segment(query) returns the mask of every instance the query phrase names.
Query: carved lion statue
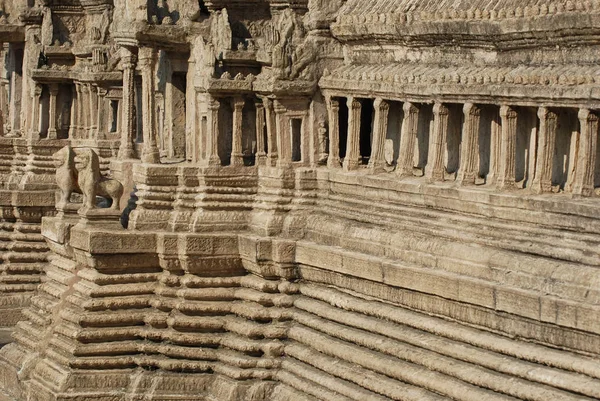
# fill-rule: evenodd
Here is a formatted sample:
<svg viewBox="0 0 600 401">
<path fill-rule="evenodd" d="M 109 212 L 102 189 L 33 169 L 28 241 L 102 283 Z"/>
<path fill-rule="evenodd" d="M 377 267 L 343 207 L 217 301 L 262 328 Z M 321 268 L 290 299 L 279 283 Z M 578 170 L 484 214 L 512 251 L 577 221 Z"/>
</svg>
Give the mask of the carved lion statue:
<svg viewBox="0 0 600 401">
<path fill-rule="evenodd" d="M 81 192 L 78 185 L 77 178 L 77 172 L 75 168 L 75 154 L 72 148 L 67 145 L 53 155 L 53 157 L 56 169 L 56 180 L 60 193 L 60 198 L 57 203 L 57 208 L 62 208 L 70 202 L 70 197 L 73 192 Z"/>
<path fill-rule="evenodd" d="M 75 156 L 75 166 L 78 172 L 78 184 L 83 196 L 83 207 L 86 209 L 92 209 L 96 207 L 96 195 L 112 199 L 111 209 L 116 210 L 120 210 L 120 199 L 123 193 L 123 186 L 118 180 L 110 179 L 101 176 L 100 172 L 98 155 L 92 149 L 84 149 Z"/>
<path fill-rule="evenodd" d="M 66 146 L 53 155 L 56 169 L 56 181 L 60 192 L 60 196 L 57 202 L 57 208 L 62 209 L 69 203 L 73 192 L 80 193 L 83 195 L 83 207 L 87 209 L 92 209 L 96 208 L 96 195 L 112 200 L 111 210 L 120 210 L 120 199 L 123 193 L 123 186 L 119 181 L 102 177 L 100 172 L 98 155 L 92 149 L 84 149 L 76 153 L 70 146 Z"/>
</svg>

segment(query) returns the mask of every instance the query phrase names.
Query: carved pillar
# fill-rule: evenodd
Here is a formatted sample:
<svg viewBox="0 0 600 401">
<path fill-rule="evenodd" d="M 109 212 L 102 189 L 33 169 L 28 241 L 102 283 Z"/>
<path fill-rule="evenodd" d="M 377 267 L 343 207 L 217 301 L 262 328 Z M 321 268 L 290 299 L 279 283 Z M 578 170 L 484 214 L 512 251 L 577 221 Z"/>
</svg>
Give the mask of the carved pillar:
<svg viewBox="0 0 600 401">
<path fill-rule="evenodd" d="M 488 174 L 486 176 L 485 180 L 486 184 L 495 184 L 501 175 L 502 167 L 502 130 L 499 112 L 490 122 L 491 126 L 490 135 L 490 145 L 489 168 Z"/>
<path fill-rule="evenodd" d="M 329 154 L 327 163 L 329 168 L 340 168 L 340 156 L 339 151 L 340 147 L 339 130 L 339 101 L 328 97 L 327 104 L 328 104 L 329 126 Z"/>
<path fill-rule="evenodd" d="M 217 99 L 211 98 L 208 103 L 208 110 L 209 110 L 207 123 L 208 127 L 207 140 L 207 158 L 209 166 L 218 166 L 222 164 L 218 152 L 219 124 L 219 115 L 220 103 Z"/>
<path fill-rule="evenodd" d="M 98 107 L 98 103 L 97 88 L 89 83 L 88 87 L 89 91 L 89 121 L 88 138 L 92 138 L 97 139 L 98 127 L 98 113 L 97 115 Z"/>
<path fill-rule="evenodd" d="M 267 98 L 264 98 L 264 103 L 266 115 L 267 137 L 267 148 L 268 152 L 267 159 L 267 165 L 274 166 L 276 161 L 278 157 L 277 144 L 277 133 L 276 131 L 277 127 L 276 118 L 274 110 L 274 106 L 273 101 Z"/>
<path fill-rule="evenodd" d="M 98 87 L 97 90 L 98 97 L 97 98 L 97 120 L 96 139 L 105 139 L 106 135 L 108 131 L 108 123 L 107 125 L 109 119 L 107 115 L 107 101 L 105 97 L 108 93 L 106 89 Z"/>
<path fill-rule="evenodd" d="M 40 102 L 42 91 L 42 86 L 38 84 L 34 84 L 32 88 L 31 95 L 32 100 L 30 130 L 30 139 L 35 140 L 40 140 L 40 131 L 41 119 L 40 114 L 41 102 Z"/>
<path fill-rule="evenodd" d="M 445 162 L 445 146 L 447 142 L 447 136 L 449 120 L 449 111 L 447 107 L 440 103 L 436 103 L 433 108 L 433 112 L 434 116 L 432 136 L 430 143 L 431 143 L 426 170 L 426 177 L 431 182 L 444 181 L 446 169 Z"/>
<path fill-rule="evenodd" d="M 501 128 L 501 147 L 499 164 L 500 170 L 497 185 L 499 189 L 515 188 L 516 179 L 516 148 L 517 126 L 517 112 L 511 107 L 505 105 L 500 108 Z"/>
<path fill-rule="evenodd" d="M 56 120 L 57 122 L 57 97 L 59 89 L 58 84 L 50 84 L 49 87 L 49 93 L 50 97 L 49 100 L 49 120 L 48 135 L 48 139 L 57 139 Z"/>
<path fill-rule="evenodd" d="M 10 71 L 7 64 L 8 58 L 9 47 L 8 43 L 0 43 L 0 136 L 4 136 L 7 132 L 7 127 L 9 115 L 8 112 L 9 105 L 8 98 L 8 86 L 9 82 L 7 78 Z"/>
<path fill-rule="evenodd" d="M 40 47 L 39 38 L 41 34 L 40 25 L 27 25 L 25 28 L 25 46 L 23 55 L 21 89 L 22 93 L 20 112 L 20 127 L 23 138 L 32 133 L 38 133 L 39 138 L 39 100 L 34 98 L 36 84 L 31 77 L 31 72 L 36 69 L 39 58 Z M 30 120 L 27 116 L 28 113 L 34 114 L 38 117 L 36 120 Z"/>
<path fill-rule="evenodd" d="M 255 102 L 256 110 L 256 124 L 257 146 L 257 165 L 264 165 L 266 158 L 264 135 L 265 121 L 265 105 L 261 102 Z"/>
<path fill-rule="evenodd" d="M 7 97 L 7 93 L 6 86 L 7 88 L 7 83 L 4 77 L 0 77 L 0 136 L 4 136 L 6 132 L 6 126 L 8 118 L 8 114 L 7 112 L 8 106 Z M 2 59 L 2 53 L 0 53 L 0 59 Z"/>
<path fill-rule="evenodd" d="M 544 107 L 538 108 L 538 117 L 540 121 L 539 132 L 538 150 L 535 176 L 532 184 L 532 188 L 536 193 L 549 192 L 552 190 L 552 169 L 554 154 L 555 141 L 557 125 L 557 114 Z"/>
<path fill-rule="evenodd" d="M 69 128 L 68 137 L 72 139 L 76 137 L 77 128 L 78 120 L 77 122 L 78 110 L 78 96 L 77 85 L 73 83 L 72 92 L 71 112 L 70 115 L 70 124 Z"/>
<path fill-rule="evenodd" d="M 134 144 L 136 133 L 134 130 L 134 119 L 135 117 L 133 112 L 135 103 L 135 57 L 130 50 L 123 48 L 122 64 L 123 74 L 123 91 L 122 100 L 120 105 L 121 109 L 121 141 L 118 156 L 121 160 L 134 158 Z"/>
<path fill-rule="evenodd" d="M 478 107 L 470 103 L 466 103 L 463 108 L 464 118 L 464 122 L 462 135 L 461 154 L 459 171 L 457 179 L 461 185 L 475 184 L 477 178 L 479 173 L 479 131 L 481 111 Z"/>
<path fill-rule="evenodd" d="M 157 52 L 155 48 L 148 47 L 144 47 L 139 50 L 138 58 L 142 73 L 142 109 L 144 145 L 141 160 L 145 163 L 160 163 L 160 153 L 157 144 L 156 132 L 155 103 L 155 70 L 157 59 Z"/>
<path fill-rule="evenodd" d="M 243 109 L 245 104 L 245 100 L 241 97 L 235 97 L 233 101 L 233 133 L 232 144 L 231 165 L 238 166 L 244 166 L 243 153 L 243 136 Z"/>
<path fill-rule="evenodd" d="M 287 109 L 278 101 L 274 101 L 274 107 L 276 124 L 278 157 L 277 166 L 280 167 L 285 167 L 291 163 L 291 136 L 289 122 L 286 115 Z"/>
<path fill-rule="evenodd" d="M 415 146 L 417 139 L 418 129 L 419 109 L 410 102 L 405 102 L 403 105 L 404 117 L 401 130 L 401 139 L 400 146 L 397 169 L 397 173 L 400 177 L 411 176 L 413 175 Z"/>
<path fill-rule="evenodd" d="M 348 128 L 347 147 L 346 154 L 343 165 L 345 171 L 356 170 L 360 163 L 360 141 L 361 115 L 362 105 L 358 99 L 351 97 L 347 100 L 348 104 L 349 114 Z"/>
<path fill-rule="evenodd" d="M 598 135 L 599 125 L 599 119 L 597 115 L 592 113 L 587 109 L 581 109 L 578 114 L 581 129 L 577 160 L 573 161 L 576 163 L 574 182 L 572 189 L 573 194 L 585 196 L 591 196 L 594 191 L 595 168 L 596 164 Z"/>
<path fill-rule="evenodd" d="M 374 103 L 374 119 L 373 136 L 372 151 L 369 163 L 369 167 L 373 173 L 384 171 L 385 161 L 384 149 L 386 134 L 387 136 L 388 122 L 388 118 L 390 106 L 390 103 L 380 98 L 377 98 Z"/>
<path fill-rule="evenodd" d="M 90 113 L 89 106 L 90 108 L 89 93 L 89 88 L 87 84 L 80 84 L 81 92 L 81 99 L 80 103 L 81 117 L 80 122 L 81 126 L 80 133 L 80 138 L 85 139 L 89 138 L 90 118 Z"/>
</svg>

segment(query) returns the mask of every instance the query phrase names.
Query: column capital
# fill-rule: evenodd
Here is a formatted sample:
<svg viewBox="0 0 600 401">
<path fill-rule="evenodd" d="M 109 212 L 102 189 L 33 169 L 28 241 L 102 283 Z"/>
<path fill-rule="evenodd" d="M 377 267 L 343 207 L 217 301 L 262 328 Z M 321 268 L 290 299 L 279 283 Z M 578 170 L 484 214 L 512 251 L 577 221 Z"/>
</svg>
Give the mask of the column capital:
<svg viewBox="0 0 600 401">
<path fill-rule="evenodd" d="M 538 108 L 538 115 L 539 119 L 556 119 L 557 117 L 556 113 L 555 113 L 545 106 L 542 106 Z"/>
<path fill-rule="evenodd" d="M 376 98 L 374 102 L 374 108 L 377 110 L 384 111 L 388 111 L 390 107 L 390 105 L 389 101 L 385 100 L 382 98 Z"/>
<path fill-rule="evenodd" d="M 157 58 L 158 52 L 156 48 L 152 47 L 143 47 L 139 49 L 138 56 L 138 63 L 141 69 L 148 68 L 152 68 Z"/>
<path fill-rule="evenodd" d="M 433 113 L 437 115 L 448 115 L 449 113 L 449 109 L 443 103 L 437 102 L 436 102 L 433 107 Z"/>
<path fill-rule="evenodd" d="M 499 113 L 501 118 L 506 119 L 518 118 L 517 117 L 517 113 L 515 109 L 511 106 L 507 105 L 501 105 Z"/>
<path fill-rule="evenodd" d="M 241 110 L 244 108 L 246 102 L 244 98 L 240 96 L 235 96 L 237 97 L 234 97 L 232 102 L 234 109 Z"/>
<path fill-rule="evenodd" d="M 412 103 L 410 102 L 404 102 L 403 105 L 403 110 L 405 114 L 413 114 L 418 112 L 418 108 Z"/>
<path fill-rule="evenodd" d="M 331 108 L 331 109 L 335 110 L 339 110 L 340 105 L 339 100 L 331 97 L 329 99 L 329 104 Z"/>
<path fill-rule="evenodd" d="M 466 115 L 476 116 L 480 116 L 481 112 L 480 108 L 475 105 L 476 104 L 470 103 L 465 103 L 463 107 L 463 113 Z"/>
<path fill-rule="evenodd" d="M 48 85 L 50 95 L 55 96 L 58 94 L 59 90 L 59 84 L 55 83 Z"/>
<path fill-rule="evenodd" d="M 43 88 L 41 84 L 37 83 L 35 83 L 31 88 L 31 96 L 33 97 L 37 97 L 41 96 Z"/>
<path fill-rule="evenodd" d="M 353 97 L 349 97 L 347 101 L 348 107 L 349 109 L 354 110 L 358 110 L 362 108 L 362 104 L 358 98 Z"/>
<path fill-rule="evenodd" d="M 287 110 L 287 109 L 280 101 L 276 100 L 274 102 L 274 110 L 276 114 L 284 114 Z"/>
<path fill-rule="evenodd" d="M 217 111 L 219 110 L 221 106 L 221 102 L 217 99 L 213 98 L 208 101 L 207 106 L 210 111 Z"/>
</svg>

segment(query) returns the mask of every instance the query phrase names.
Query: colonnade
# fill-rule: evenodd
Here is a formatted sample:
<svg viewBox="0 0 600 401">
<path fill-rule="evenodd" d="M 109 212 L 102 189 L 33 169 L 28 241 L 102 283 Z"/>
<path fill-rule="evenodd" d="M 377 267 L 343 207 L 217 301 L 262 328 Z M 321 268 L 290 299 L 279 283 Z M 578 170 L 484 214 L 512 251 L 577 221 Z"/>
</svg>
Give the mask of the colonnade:
<svg viewBox="0 0 600 401">
<path fill-rule="evenodd" d="M 395 167 L 394 172 L 398 177 L 424 175 L 429 182 L 456 180 L 463 186 L 483 183 L 503 189 L 527 187 L 538 193 L 562 190 L 575 194 L 590 196 L 598 183 L 598 116 L 594 111 L 584 108 L 579 109 L 557 108 L 542 106 L 535 110 L 536 121 L 531 123 L 531 108 L 509 105 L 450 104 L 437 102 L 432 105 L 404 102 L 393 110 L 401 110 L 401 123 L 396 131 L 390 128 L 390 105 L 396 101 L 376 98 L 373 104 L 373 117 L 370 131 L 371 149 L 367 167 L 374 172 L 386 171 L 385 167 Z M 330 96 L 327 100 L 329 118 L 330 148 L 327 166 L 351 171 L 358 169 L 361 164 L 361 113 L 364 99 L 354 97 L 342 98 Z M 340 130 L 346 127 L 340 120 L 340 102 L 345 101 L 348 109 L 346 143 L 340 143 Z M 397 142 L 399 148 L 394 160 L 385 160 L 386 141 Z M 431 114 L 425 123 L 419 114 L 429 109 Z M 426 155 L 426 164 L 418 165 L 419 153 Z M 458 159 L 457 168 L 452 168 L 449 164 Z M 345 149 L 345 154 L 340 154 L 340 149 Z"/>
<path fill-rule="evenodd" d="M 309 160 L 308 125 L 308 100 L 296 99 L 275 99 L 270 97 L 249 95 L 245 96 L 219 97 L 211 95 L 208 101 L 207 125 L 207 132 L 200 132 L 200 136 L 206 135 L 207 141 L 201 143 L 204 149 L 200 149 L 200 161 L 212 166 L 225 165 L 238 166 L 252 164 L 283 167 L 296 163 L 306 164 Z M 223 150 L 224 142 L 226 147 L 231 144 L 231 157 L 227 161 L 227 150 Z M 231 138 L 227 137 L 229 131 L 227 121 L 231 119 Z"/>
</svg>

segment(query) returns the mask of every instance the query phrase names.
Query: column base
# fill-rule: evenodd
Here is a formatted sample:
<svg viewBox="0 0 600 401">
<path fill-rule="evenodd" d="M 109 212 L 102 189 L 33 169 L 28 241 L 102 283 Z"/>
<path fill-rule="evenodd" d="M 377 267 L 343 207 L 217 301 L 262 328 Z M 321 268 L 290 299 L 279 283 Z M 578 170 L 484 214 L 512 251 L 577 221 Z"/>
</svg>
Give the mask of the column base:
<svg viewBox="0 0 600 401">
<path fill-rule="evenodd" d="M 144 151 L 142 152 L 141 161 L 144 163 L 155 164 L 159 164 L 160 162 L 160 154 L 157 148 L 147 152 L 145 151 L 146 147 L 144 145 Z"/>
<path fill-rule="evenodd" d="M 231 165 L 236 166 L 243 166 L 244 164 L 244 162 L 243 155 L 239 153 L 236 153 L 231 155 Z"/>
<path fill-rule="evenodd" d="M 358 169 L 360 165 L 360 164 L 359 160 L 351 160 L 348 158 L 347 157 L 344 161 L 343 166 L 344 171 L 353 171 Z"/>
</svg>

